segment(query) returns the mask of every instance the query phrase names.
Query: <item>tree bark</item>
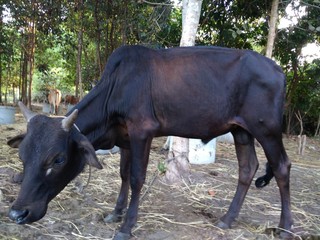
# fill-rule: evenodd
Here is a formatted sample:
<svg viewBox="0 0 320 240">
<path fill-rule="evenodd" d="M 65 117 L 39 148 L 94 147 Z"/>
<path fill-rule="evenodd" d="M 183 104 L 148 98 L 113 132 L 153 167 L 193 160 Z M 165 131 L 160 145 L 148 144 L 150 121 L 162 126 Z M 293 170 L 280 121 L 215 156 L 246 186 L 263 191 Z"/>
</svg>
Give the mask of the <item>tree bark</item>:
<svg viewBox="0 0 320 240">
<path fill-rule="evenodd" d="M 8 101 L 7 100 L 9 88 L 10 81 L 11 82 L 12 75 L 11 60 L 12 62 L 11 58 L 8 62 L 7 69 L 7 76 L 5 90 L 5 99 L 4 101 L 6 105 Z M 14 104 L 14 100 L 13 98 L 13 102 Z M 14 91 L 13 92 L 14 94 Z"/>
<path fill-rule="evenodd" d="M 125 45 L 127 42 L 127 21 L 128 15 L 127 17 L 128 13 L 128 4 L 129 4 L 127 0 L 125 2 L 124 0 L 123 13 L 123 18 L 121 26 L 121 35 L 122 41 L 121 39 L 122 45 Z"/>
<path fill-rule="evenodd" d="M 100 22 L 99 13 L 99 0 L 96 0 L 95 3 L 95 9 L 94 14 L 96 29 L 96 64 L 98 65 L 99 71 L 99 77 L 101 76 L 103 71 L 103 67 L 101 63 L 101 52 L 100 54 L 101 38 Z"/>
<path fill-rule="evenodd" d="M 2 96 L 1 92 L 2 86 L 2 49 L 0 49 L 0 104 L 4 103 L 2 101 Z"/>
<path fill-rule="evenodd" d="M 25 49 L 23 49 L 21 56 L 21 62 L 22 60 L 21 66 L 22 64 L 21 79 L 21 99 L 24 104 L 27 105 L 27 82 L 28 84 L 27 75 L 27 68 L 28 64 L 27 53 Z"/>
<path fill-rule="evenodd" d="M 79 14 L 80 15 L 79 18 L 80 24 L 78 34 L 78 40 L 77 59 L 77 66 L 76 73 L 77 77 L 76 86 L 76 97 L 78 97 L 78 95 L 81 100 L 83 96 L 82 79 L 82 63 L 81 61 L 82 57 L 83 39 L 83 10 L 84 12 L 83 5 L 83 0 L 80 0 L 78 4 Z M 78 94 L 79 92 L 79 96 Z"/>
<path fill-rule="evenodd" d="M 320 113 L 318 118 L 316 130 L 314 136 L 315 137 L 319 135 L 320 135 Z"/>
<path fill-rule="evenodd" d="M 169 183 L 173 183 L 180 182 L 182 178 L 186 177 L 189 174 L 190 170 L 188 158 L 189 148 L 189 139 L 176 137 L 172 137 L 172 143 L 169 152 L 168 156 L 169 160 L 165 177 Z M 182 17 L 182 35 L 180 43 L 180 46 L 192 46 L 195 44 L 196 34 L 199 22 L 201 10 L 202 0 L 183 0 Z"/>
<path fill-rule="evenodd" d="M 272 5 L 270 17 L 269 28 L 267 44 L 266 51 L 266 57 L 271 58 L 272 56 L 274 45 L 276 34 L 277 29 L 278 13 L 279 0 L 273 0 L 272 3 Z"/>
<path fill-rule="evenodd" d="M 180 42 L 180 46 L 194 46 L 200 17 L 201 10 L 202 0 L 183 0 L 182 19 L 182 34 Z"/>
<path fill-rule="evenodd" d="M 2 56 L 3 50 L 0 46 L 0 104 L 2 104 L 2 96 L 1 92 L 2 86 Z M 0 13 L 0 31 L 2 31 L 3 27 L 3 23 L 2 10 Z"/>
<path fill-rule="evenodd" d="M 35 20 L 34 17 L 30 23 L 29 42 L 29 51 L 28 55 L 29 69 L 29 77 L 28 96 L 28 105 L 29 109 L 31 109 L 32 93 L 32 87 L 33 75 L 34 63 L 35 45 L 35 38 L 36 38 L 35 34 L 36 34 Z M 35 13 L 35 8 L 34 11 Z"/>
<path fill-rule="evenodd" d="M 79 96 L 81 100 L 82 96 L 83 98 L 82 81 L 82 64 L 81 60 L 82 56 L 82 49 L 83 41 L 82 43 L 83 36 L 83 32 L 81 27 L 78 33 L 78 43 L 77 60 L 77 67 L 76 71 L 77 79 L 77 87 L 76 96 Z"/>
</svg>

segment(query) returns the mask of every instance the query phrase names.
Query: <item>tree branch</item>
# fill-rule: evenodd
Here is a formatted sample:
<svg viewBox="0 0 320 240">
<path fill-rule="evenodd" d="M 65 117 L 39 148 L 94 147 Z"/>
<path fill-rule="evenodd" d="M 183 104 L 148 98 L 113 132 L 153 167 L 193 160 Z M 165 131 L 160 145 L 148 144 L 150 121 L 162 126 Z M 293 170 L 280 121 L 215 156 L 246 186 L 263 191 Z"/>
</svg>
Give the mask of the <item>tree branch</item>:
<svg viewBox="0 0 320 240">
<path fill-rule="evenodd" d="M 146 0 L 141 0 L 138 2 L 143 3 L 150 4 L 150 5 L 165 6 L 174 6 L 174 4 L 162 3 L 158 3 L 150 2 Z"/>
<path fill-rule="evenodd" d="M 303 1 L 301 1 L 301 4 L 303 4 L 307 6 L 316 8 L 320 9 L 320 6 L 315 5 L 307 3 Z"/>
</svg>

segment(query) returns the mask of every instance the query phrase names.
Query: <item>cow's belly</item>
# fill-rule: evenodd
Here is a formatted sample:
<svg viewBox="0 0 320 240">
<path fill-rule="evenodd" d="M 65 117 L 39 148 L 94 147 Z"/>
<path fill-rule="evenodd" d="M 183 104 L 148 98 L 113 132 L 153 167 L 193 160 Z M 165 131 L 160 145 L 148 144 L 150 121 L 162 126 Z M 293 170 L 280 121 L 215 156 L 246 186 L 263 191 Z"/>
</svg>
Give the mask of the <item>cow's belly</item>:
<svg viewBox="0 0 320 240">
<path fill-rule="evenodd" d="M 221 117 L 213 113 L 195 114 L 191 113 L 189 114 L 177 115 L 173 116 L 171 115 L 166 117 L 162 119 L 158 119 L 160 123 L 160 129 L 157 135 L 161 136 L 164 135 L 164 136 L 171 135 L 184 137 L 202 139 L 211 139 L 215 137 L 223 134 L 229 131 L 236 126 L 232 120 L 232 116 L 225 116 Z"/>
</svg>

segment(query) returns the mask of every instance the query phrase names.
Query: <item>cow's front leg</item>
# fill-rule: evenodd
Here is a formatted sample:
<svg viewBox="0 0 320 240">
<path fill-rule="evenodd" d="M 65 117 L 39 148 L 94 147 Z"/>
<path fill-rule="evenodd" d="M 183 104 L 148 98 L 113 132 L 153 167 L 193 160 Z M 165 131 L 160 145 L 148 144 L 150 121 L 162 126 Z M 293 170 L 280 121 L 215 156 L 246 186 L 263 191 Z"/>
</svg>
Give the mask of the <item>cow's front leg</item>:
<svg viewBox="0 0 320 240">
<path fill-rule="evenodd" d="M 114 211 L 112 213 L 105 217 L 104 221 L 107 223 L 118 222 L 122 221 L 125 215 L 128 201 L 128 197 L 130 178 L 130 170 L 131 154 L 130 150 L 122 149 L 121 147 L 120 152 L 121 156 L 120 161 L 120 171 L 121 181 L 122 179 L 121 187 L 116 204 Z"/>
<path fill-rule="evenodd" d="M 131 153 L 130 180 L 130 184 L 132 192 L 131 194 L 131 198 L 128 210 L 126 215 L 125 220 L 120 229 L 119 233 L 115 236 L 114 240 L 128 240 L 131 236 L 131 231 L 137 221 L 138 210 L 139 204 L 139 200 L 141 189 L 145 181 L 147 167 L 151 143 L 152 139 L 148 139 L 142 140 L 140 139 L 138 140 L 131 141 Z"/>
</svg>

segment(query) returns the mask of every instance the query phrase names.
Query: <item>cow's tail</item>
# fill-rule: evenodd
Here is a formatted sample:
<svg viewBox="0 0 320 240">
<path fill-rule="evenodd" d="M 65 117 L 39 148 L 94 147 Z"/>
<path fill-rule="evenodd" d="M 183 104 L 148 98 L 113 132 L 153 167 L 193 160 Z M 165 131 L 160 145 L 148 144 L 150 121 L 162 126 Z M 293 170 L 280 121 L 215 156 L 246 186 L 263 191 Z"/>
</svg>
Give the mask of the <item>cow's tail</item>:
<svg viewBox="0 0 320 240">
<path fill-rule="evenodd" d="M 256 179 L 255 184 L 256 187 L 258 188 L 262 188 L 269 184 L 270 180 L 272 179 L 274 175 L 272 169 L 268 163 L 266 165 L 266 173 L 265 175 L 260 177 Z"/>
</svg>

